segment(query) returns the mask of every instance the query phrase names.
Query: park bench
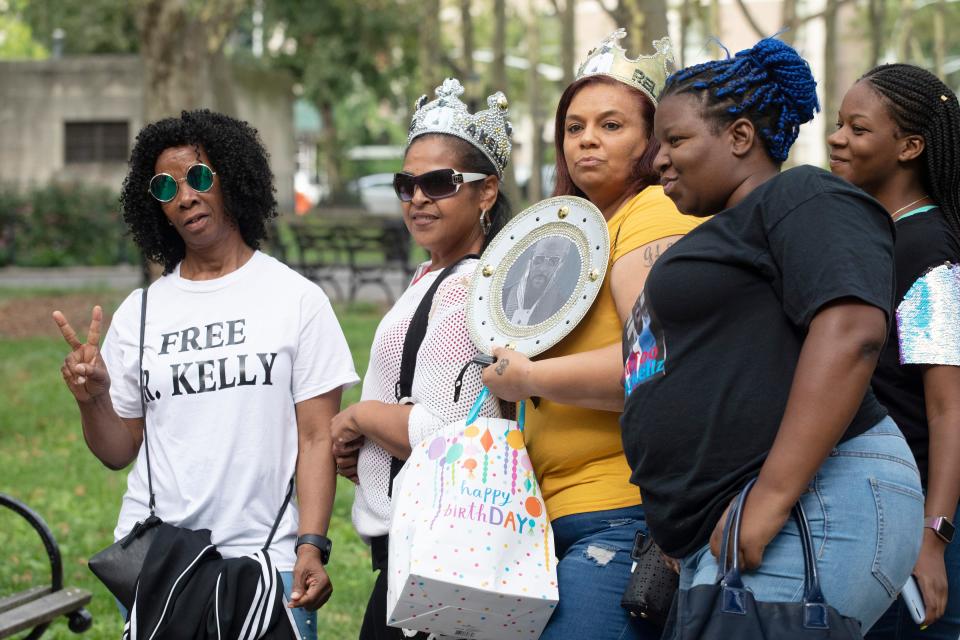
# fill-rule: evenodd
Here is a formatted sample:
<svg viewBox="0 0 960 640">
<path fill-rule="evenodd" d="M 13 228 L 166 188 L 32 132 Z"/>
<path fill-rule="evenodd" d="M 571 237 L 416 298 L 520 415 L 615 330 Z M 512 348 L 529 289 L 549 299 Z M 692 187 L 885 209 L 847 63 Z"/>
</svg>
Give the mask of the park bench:
<svg viewBox="0 0 960 640">
<path fill-rule="evenodd" d="M 289 248 L 283 251 L 292 266 L 298 269 L 302 275 L 334 292 L 338 300 L 355 301 L 358 290 L 367 285 L 376 285 L 384 291 L 388 303 L 393 304 L 395 297 L 387 277 L 400 272 L 406 280 L 412 275 L 413 270 L 410 264 L 410 236 L 401 219 L 378 216 L 358 216 L 351 218 L 300 219 L 289 225 L 297 255 L 294 259 Z M 342 284 L 345 278 L 347 291 L 345 296 Z"/>
<path fill-rule="evenodd" d="M 63 569 L 59 548 L 49 528 L 39 515 L 21 502 L 6 494 L 0 493 L 0 507 L 6 507 L 24 518 L 39 535 L 47 553 L 51 569 L 51 584 L 47 586 L 38 586 L 0 598 L 0 638 L 6 638 L 23 631 L 33 629 L 22 640 L 34 640 L 42 635 L 53 621 L 61 616 L 67 616 L 69 629 L 75 633 L 82 633 L 88 630 L 92 623 L 92 616 L 83 608 L 91 599 L 90 592 L 77 588 L 63 586 Z"/>
</svg>

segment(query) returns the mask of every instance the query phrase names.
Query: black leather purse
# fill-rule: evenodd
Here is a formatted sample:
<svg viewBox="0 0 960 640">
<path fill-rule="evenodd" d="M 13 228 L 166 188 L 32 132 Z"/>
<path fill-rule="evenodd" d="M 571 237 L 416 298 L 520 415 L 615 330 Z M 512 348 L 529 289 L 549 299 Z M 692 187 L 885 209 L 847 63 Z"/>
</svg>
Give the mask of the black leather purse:
<svg viewBox="0 0 960 640">
<path fill-rule="evenodd" d="M 149 548 L 162 521 L 155 513 L 155 499 L 152 484 L 149 447 L 146 425 L 146 410 L 143 392 L 143 359 L 145 328 L 145 318 L 147 303 L 147 288 L 143 287 L 140 324 L 139 365 L 139 382 L 142 413 L 144 417 L 144 426 L 143 435 L 147 467 L 150 515 L 144 521 L 136 523 L 129 534 L 96 554 L 88 560 L 88 567 L 125 608 L 129 610 L 135 598 L 137 582 Z"/>
<path fill-rule="evenodd" d="M 633 565 L 630 580 L 621 600 L 620 604 L 631 616 L 644 619 L 660 627 L 665 624 L 679 583 L 679 576 L 665 561 L 659 548 L 649 535 L 645 535 L 641 530 L 636 532 L 632 553 Z"/>
<path fill-rule="evenodd" d="M 755 479 L 744 486 L 726 520 L 716 583 L 679 591 L 663 636 L 663 640 L 807 640 L 815 639 L 846 640 L 862 640 L 859 622 L 853 618 L 844 616 L 827 604 L 821 590 L 811 534 L 802 506 L 799 502 L 794 506 L 793 515 L 797 522 L 803 551 L 805 569 L 804 592 L 801 602 L 758 602 L 742 582 L 738 553 L 728 553 L 728 549 L 738 549 L 743 505 Z"/>
</svg>

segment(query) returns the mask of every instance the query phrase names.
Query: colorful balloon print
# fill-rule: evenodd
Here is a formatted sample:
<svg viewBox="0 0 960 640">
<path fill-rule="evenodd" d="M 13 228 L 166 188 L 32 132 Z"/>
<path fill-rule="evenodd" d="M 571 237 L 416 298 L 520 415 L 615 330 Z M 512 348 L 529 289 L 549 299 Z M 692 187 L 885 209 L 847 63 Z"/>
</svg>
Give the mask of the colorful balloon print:
<svg viewBox="0 0 960 640">
<path fill-rule="evenodd" d="M 524 441 L 523 432 L 519 430 L 511 430 L 507 435 L 507 442 L 512 449 L 517 450 L 523 449 L 525 445 Z"/>
<path fill-rule="evenodd" d="M 443 454 L 445 450 L 445 439 L 442 437 L 436 437 L 430 444 L 428 450 L 428 458 L 431 460 L 435 460 Z"/>
<path fill-rule="evenodd" d="M 527 471 L 532 471 L 532 464 L 529 457 L 526 453 L 520 456 L 520 463 L 523 468 Z"/>
<path fill-rule="evenodd" d="M 455 443 L 447 450 L 446 459 L 446 463 L 452 463 L 459 459 L 463 452 L 464 448 L 461 443 Z"/>
</svg>

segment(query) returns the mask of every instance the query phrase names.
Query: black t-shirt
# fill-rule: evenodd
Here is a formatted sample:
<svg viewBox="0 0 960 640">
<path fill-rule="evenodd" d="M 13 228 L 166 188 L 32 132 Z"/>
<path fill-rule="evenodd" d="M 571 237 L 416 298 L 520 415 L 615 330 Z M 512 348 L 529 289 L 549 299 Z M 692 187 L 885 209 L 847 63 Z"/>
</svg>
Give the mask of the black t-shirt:
<svg viewBox="0 0 960 640">
<path fill-rule="evenodd" d="M 820 169 L 804 166 L 785 171 L 754 190 L 740 203 L 699 226 L 665 252 L 655 264 L 624 331 L 625 387 L 628 393 L 621 424 L 625 452 L 633 473 L 630 480 L 641 488 L 648 525 L 656 542 L 670 555 L 681 558 L 704 545 L 727 504 L 749 479 L 757 475 L 778 431 L 807 327 L 819 308 L 831 301 L 851 296 L 890 313 L 893 296 L 893 224 L 878 202 L 858 189 Z M 843 438 L 860 435 L 887 414 L 869 390 Z"/>
<path fill-rule="evenodd" d="M 900 220 L 896 224 L 897 234 L 895 250 L 896 276 L 897 281 L 895 303 L 898 308 L 898 322 L 891 322 L 888 341 L 881 355 L 872 383 L 876 395 L 902 430 L 917 460 L 922 482 L 926 487 L 928 467 L 928 430 L 921 364 L 958 364 L 956 332 L 960 317 L 956 315 L 956 285 L 950 290 L 944 291 L 927 276 L 922 283 L 917 281 L 939 267 L 960 264 L 960 245 L 938 207 Z M 902 353 L 899 332 L 932 332 L 927 341 L 934 352 L 919 353 L 907 344 Z M 918 305 L 928 312 L 947 313 L 945 320 L 954 331 L 950 335 L 936 335 L 943 323 L 925 313 L 917 315 Z M 930 305 L 930 297 L 947 296 L 953 303 Z M 923 294 L 928 299 L 902 302 L 912 288 L 911 299 Z M 901 357 L 908 363 L 901 365 Z"/>
</svg>

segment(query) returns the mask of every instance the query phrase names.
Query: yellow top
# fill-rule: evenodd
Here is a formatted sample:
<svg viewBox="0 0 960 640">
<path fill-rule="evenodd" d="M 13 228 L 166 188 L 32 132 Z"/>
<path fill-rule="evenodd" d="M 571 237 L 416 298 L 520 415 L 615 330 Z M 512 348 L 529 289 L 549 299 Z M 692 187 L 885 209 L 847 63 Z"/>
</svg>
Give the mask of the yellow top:
<svg viewBox="0 0 960 640">
<path fill-rule="evenodd" d="M 630 471 L 623 452 L 618 413 L 577 407 L 541 399 L 538 409 L 527 401 L 525 433 L 526 447 L 537 475 L 550 518 L 554 519 L 572 514 L 629 507 L 641 503 L 639 490 L 629 483 Z M 617 260 L 637 248 L 666 237 L 685 234 L 701 223 L 701 219 L 681 214 L 659 186 L 650 186 L 628 201 L 607 221 L 611 247 L 607 276 L 592 307 L 576 328 L 562 341 L 544 354 L 544 359 L 593 350 L 621 340 L 622 325 L 616 309 L 610 285 L 610 270 Z"/>
</svg>

